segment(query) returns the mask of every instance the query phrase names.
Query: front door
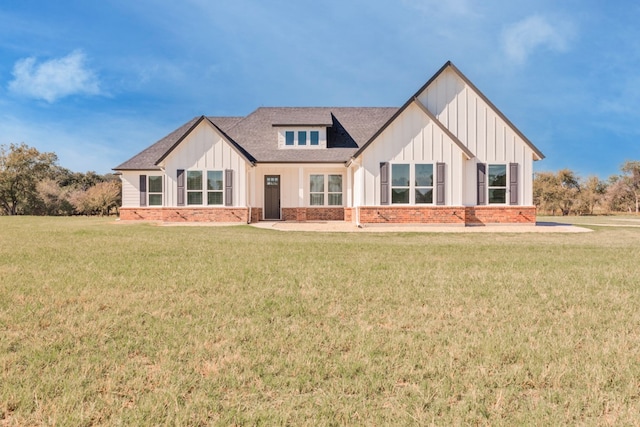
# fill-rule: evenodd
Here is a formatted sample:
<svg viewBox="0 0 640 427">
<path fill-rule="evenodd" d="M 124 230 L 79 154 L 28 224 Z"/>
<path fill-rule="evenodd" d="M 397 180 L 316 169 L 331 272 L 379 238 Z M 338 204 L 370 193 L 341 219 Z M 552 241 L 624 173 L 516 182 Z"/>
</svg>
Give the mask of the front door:
<svg viewBox="0 0 640 427">
<path fill-rule="evenodd" d="M 264 192 L 264 206 L 265 212 L 263 217 L 267 220 L 280 220 L 280 175 L 265 175 Z"/>
</svg>

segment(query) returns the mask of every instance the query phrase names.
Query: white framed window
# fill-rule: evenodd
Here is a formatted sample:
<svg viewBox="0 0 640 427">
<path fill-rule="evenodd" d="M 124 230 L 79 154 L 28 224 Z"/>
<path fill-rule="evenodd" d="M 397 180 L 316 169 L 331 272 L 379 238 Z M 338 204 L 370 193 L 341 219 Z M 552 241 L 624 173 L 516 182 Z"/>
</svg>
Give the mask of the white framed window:
<svg viewBox="0 0 640 427">
<path fill-rule="evenodd" d="M 507 204 L 507 164 L 488 164 L 488 170 L 487 185 L 488 197 L 487 199 L 489 204 Z"/>
<path fill-rule="evenodd" d="M 278 134 L 279 142 L 278 141 L 279 148 L 294 149 L 309 149 L 326 148 L 326 129 L 301 128 L 295 129 L 296 128 L 288 130 L 280 130 Z"/>
<path fill-rule="evenodd" d="M 416 164 L 410 163 L 397 163 L 391 165 L 391 204 L 433 204 L 434 196 L 434 165 L 431 163 L 420 163 Z"/>
<path fill-rule="evenodd" d="M 309 206 L 343 206 L 343 176 L 340 174 L 311 174 L 309 178 Z"/>
<path fill-rule="evenodd" d="M 414 200 L 416 204 L 433 204 L 434 186 L 434 169 L 433 164 L 415 164 L 414 173 L 414 179 L 413 181 L 415 186 L 414 191 Z"/>
<path fill-rule="evenodd" d="M 162 206 L 163 202 L 163 176 L 148 176 L 148 186 L 147 184 L 148 192 L 147 196 L 148 198 L 148 206 Z"/>
<path fill-rule="evenodd" d="M 206 175 L 204 171 L 187 171 L 187 205 L 223 205 L 224 201 L 224 190 L 223 171 L 218 170 L 206 171 Z M 206 180 L 203 178 L 206 176 Z"/>
<path fill-rule="evenodd" d="M 216 171 L 207 171 L 207 205 L 223 205 L 223 193 L 224 189 L 223 182 L 223 172 L 220 170 Z"/>
</svg>

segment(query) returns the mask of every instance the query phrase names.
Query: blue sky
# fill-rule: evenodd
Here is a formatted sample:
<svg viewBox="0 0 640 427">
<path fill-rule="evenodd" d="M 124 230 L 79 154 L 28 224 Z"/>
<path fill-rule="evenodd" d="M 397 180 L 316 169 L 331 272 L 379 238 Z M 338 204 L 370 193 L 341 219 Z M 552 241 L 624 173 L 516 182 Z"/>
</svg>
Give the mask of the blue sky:
<svg viewBox="0 0 640 427">
<path fill-rule="evenodd" d="M 640 160 L 640 3 L 630 1 L 570 0 L 501 1 L 449 0 L 269 0 L 104 0 L 98 3 L 84 0 L 24 0 L 4 2 L 0 7 L 0 144 L 23 143 L 57 154 L 61 165 L 75 171 L 105 173 L 196 115 L 246 115 L 259 106 L 400 106 L 449 59 L 548 157 L 535 165 L 537 171 L 571 168 L 583 177 L 594 174 L 604 178 L 616 173 L 624 160 Z"/>
</svg>

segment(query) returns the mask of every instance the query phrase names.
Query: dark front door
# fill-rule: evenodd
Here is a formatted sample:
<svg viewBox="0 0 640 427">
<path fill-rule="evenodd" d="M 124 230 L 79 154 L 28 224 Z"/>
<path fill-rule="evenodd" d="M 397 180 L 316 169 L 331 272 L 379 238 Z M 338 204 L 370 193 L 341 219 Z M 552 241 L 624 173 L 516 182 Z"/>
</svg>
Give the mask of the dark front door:
<svg viewBox="0 0 640 427">
<path fill-rule="evenodd" d="M 264 187 L 265 191 L 264 198 L 264 208 L 265 210 L 264 219 L 280 220 L 280 175 L 265 175 L 265 180 Z"/>
</svg>

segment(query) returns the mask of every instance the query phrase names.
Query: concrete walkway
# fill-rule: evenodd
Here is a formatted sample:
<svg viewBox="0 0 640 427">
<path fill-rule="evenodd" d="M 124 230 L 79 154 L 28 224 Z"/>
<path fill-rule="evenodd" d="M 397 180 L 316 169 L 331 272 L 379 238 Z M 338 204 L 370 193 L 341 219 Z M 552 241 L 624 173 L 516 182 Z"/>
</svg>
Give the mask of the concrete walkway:
<svg viewBox="0 0 640 427">
<path fill-rule="evenodd" d="M 269 229 L 281 231 L 306 231 L 329 232 L 424 232 L 435 233 L 439 232 L 474 233 L 570 233 L 591 232 L 592 230 L 586 228 L 565 224 L 549 222 L 540 222 L 535 225 L 510 225 L 464 226 L 431 225 L 409 224 L 403 225 L 369 224 L 360 228 L 351 223 L 340 221 L 312 221 L 304 222 L 282 221 L 262 221 L 250 224 L 257 228 Z"/>
</svg>

